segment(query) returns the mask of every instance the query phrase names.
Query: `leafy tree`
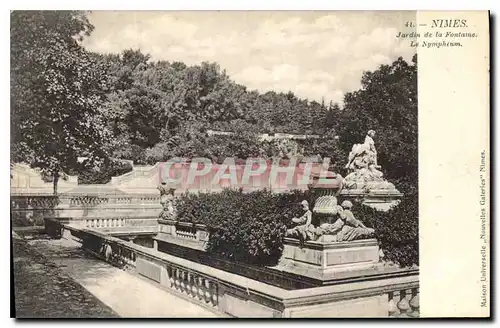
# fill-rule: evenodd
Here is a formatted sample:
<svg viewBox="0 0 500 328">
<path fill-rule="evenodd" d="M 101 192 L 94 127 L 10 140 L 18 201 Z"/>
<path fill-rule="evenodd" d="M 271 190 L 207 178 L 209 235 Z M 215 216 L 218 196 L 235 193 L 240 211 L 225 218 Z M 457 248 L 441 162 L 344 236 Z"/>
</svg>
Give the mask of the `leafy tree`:
<svg viewBox="0 0 500 328">
<path fill-rule="evenodd" d="M 83 36 L 89 35 L 93 28 L 83 12 L 71 11 L 13 11 L 11 15 L 11 110 L 12 114 L 11 129 L 13 131 L 11 157 L 15 161 L 23 161 L 41 169 L 53 177 L 54 193 L 57 194 L 57 185 L 61 171 L 68 171 L 77 165 L 77 156 L 86 156 L 89 164 L 94 165 L 107 156 L 102 143 L 108 138 L 107 130 L 102 122 L 103 114 L 101 106 L 107 87 L 106 70 L 97 56 L 86 51 L 80 44 Z"/>
</svg>

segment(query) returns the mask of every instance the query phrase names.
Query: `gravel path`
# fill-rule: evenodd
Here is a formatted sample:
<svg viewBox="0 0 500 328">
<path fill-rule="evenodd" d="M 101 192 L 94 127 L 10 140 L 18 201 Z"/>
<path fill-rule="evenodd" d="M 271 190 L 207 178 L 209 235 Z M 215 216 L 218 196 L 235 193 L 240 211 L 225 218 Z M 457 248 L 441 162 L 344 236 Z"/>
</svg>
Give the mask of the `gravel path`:
<svg viewBox="0 0 500 328">
<path fill-rule="evenodd" d="M 17 317 L 72 318 L 103 318 L 116 317 L 141 318 L 212 318 L 220 316 L 213 312 L 161 289 L 145 279 L 119 269 L 93 257 L 80 248 L 80 244 L 70 239 L 45 240 L 39 237 L 28 241 L 14 238 L 14 267 Z"/>
<path fill-rule="evenodd" d="M 54 264 L 47 260 L 44 256 L 37 252 L 23 240 L 14 235 L 12 239 L 13 247 L 13 260 L 16 318 L 115 318 L 119 316 L 79 284 L 74 281 Z"/>
</svg>

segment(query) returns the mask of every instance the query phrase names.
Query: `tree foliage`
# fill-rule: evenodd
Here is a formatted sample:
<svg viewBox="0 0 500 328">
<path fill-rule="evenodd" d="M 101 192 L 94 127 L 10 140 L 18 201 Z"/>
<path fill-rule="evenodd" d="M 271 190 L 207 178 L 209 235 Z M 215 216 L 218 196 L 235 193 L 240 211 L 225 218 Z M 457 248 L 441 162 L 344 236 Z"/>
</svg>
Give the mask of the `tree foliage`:
<svg viewBox="0 0 500 328">
<path fill-rule="evenodd" d="M 85 50 L 80 44 L 81 38 L 91 32 L 93 27 L 88 21 L 84 13 L 72 11 L 14 11 L 11 15 L 11 100 L 12 160 L 26 162 L 51 174 L 54 178 L 54 193 L 57 193 L 57 182 L 61 171 L 66 171 L 77 166 L 77 156 L 87 157 L 92 165 L 106 157 L 105 141 L 109 136 L 103 121 L 102 102 L 107 89 L 107 80 L 103 63 L 93 54 Z"/>
</svg>

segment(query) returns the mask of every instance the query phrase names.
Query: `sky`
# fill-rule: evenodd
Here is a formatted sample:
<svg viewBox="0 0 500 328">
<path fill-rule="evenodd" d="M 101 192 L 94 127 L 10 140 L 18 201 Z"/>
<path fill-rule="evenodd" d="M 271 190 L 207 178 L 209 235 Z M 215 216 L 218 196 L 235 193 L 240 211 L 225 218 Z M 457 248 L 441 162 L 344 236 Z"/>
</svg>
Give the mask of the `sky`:
<svg viewBox="0 0 500 328">
<path fill-rule="evenodd" d="M 409 31 L 404 25 L 406 21 L 415 21 L 416 11 L 373 12 L 323 11 L 277 11 L 273 12 L 257 11 L 204 11 L 95 11 L 89 14 L 89 20 L 95 27 L 94 33 L 83 42 L 88 50 L 104 53 L 118 53 L 126 49 L 138 49 L 151 55 L 153 60 L 181 61 L 189 65 L 195 65 L 204 61 L 217 62 L 235 82 L 248 86 L 249 90 L 286 92 L 291 91 L 300 97 L 318 101 L 324 100 L 327 104 L 331 101 L 341 103 L 345 93 L 359 89 L 363 71 L 374 71 L 382 64 L 390 64 L 400 56 L 410 61 L 416 49 L 409 47 L 408 41 L 402 41 L 395 37 L 399 31 Z"/>
</svg>

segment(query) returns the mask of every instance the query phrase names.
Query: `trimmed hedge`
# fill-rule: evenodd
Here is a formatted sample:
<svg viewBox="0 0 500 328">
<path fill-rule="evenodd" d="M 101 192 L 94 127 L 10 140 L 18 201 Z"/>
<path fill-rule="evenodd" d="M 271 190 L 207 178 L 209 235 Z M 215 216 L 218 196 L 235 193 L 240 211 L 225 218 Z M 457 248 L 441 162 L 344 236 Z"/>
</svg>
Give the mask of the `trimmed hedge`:
<svg viewBox="0 0 500 328">
<path fill-rule="evenodd" d="M 291 224 L 291 219 L 302 213 L 300 202 L 308 196 L 299 192 L 295 192 L 288 194 L 275 194 L 266 190 L 244 193 L 240 191 L 225 189 L 221 193 L 205 194 L 186 194 L 177 200 L 177 208 L 180 221 L 205 224 L 210 234 L 207 251 L 235 261 L 261 265 L 271 265 L 276 264 L 280 257 L 283 249 L 283 240 L 286 230 Z"/>
<path fill-rule="evenodd" d="M 220 193 L 204 194 L 185 194 L 176 200 L 179 220 L 184 222 L 188 222 L 206 225 L 210 236 L 206 251 L 235 261 L 266 266 L 276 264 L 281 256 L 283 248 L 283 239 L 287 228 L 293 226 L 291 219 L 304 213 L 299 203 L 305 199 L 309 201 L 312 209 L 311 196 L 309 192 L 296 191 L 289 194 L 275 194 L 266 190 L 244 193 L 240 191 L 226 189 Z M 355 216 L 368 226 L 374 228 L 386 260 L 397 263 L 404 267 L 418 264 L 418 198 L 414 196 L 403 200 L 399 206 L 387 212 L 378 212 L 366 206 L 355 205 L 353 211 Z"/>
</svg>

